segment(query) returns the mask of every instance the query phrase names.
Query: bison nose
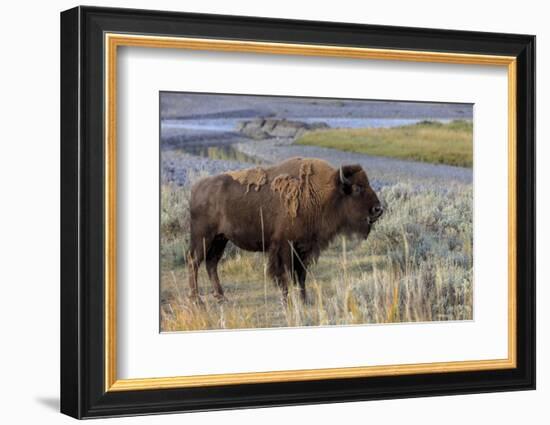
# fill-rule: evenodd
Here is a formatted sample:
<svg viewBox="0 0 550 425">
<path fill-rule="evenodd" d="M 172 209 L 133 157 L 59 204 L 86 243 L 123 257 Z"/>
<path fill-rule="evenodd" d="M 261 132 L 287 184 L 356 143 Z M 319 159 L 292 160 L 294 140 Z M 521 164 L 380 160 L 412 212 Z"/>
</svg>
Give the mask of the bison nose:
<svg viewBox="0 0 550 425">
<path fill-rule="evenodd" d="M 379 204 L 377 204 L 371 208 L 370 213 L 373 218 L 377 218 L 381 216 L 384 211 L 383 207 Z"/>
</svg>

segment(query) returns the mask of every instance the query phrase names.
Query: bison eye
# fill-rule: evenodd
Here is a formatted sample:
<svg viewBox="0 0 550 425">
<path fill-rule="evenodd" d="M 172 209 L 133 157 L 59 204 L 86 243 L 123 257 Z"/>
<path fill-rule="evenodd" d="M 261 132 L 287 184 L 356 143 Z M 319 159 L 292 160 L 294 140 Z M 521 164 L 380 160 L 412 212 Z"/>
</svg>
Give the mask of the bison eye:
<svg viewBox="0 0 550 425">
<path fill-rule="evenodd" d="M 352 185 L 352 193 L 353 195 L 357 195 L 361 194 L 364 190 L 364 188 L 360 186 L 356 185 Z"/>
</svg>

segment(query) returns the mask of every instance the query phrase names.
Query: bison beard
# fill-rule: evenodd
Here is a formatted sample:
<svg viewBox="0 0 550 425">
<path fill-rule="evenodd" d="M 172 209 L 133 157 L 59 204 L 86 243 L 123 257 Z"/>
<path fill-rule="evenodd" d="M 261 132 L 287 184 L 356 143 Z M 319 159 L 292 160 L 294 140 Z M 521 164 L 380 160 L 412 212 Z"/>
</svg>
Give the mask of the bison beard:
<svg viewBox="0 0 550 425">
<path fill-rule="evenodd" d="M 220 302 L 225 299 L 218 274 L 217 267 L 229 239 L 240 249 L 251 251 L 263 251 L 268 254 L 269 274 L 281 289 L 284 303 L 288 294 L 288 282 L 291 278 L 299 286 L 302 300 L 306 301 L 306 276 L 308 267 L 337 234 L 358 234 L 366 238 L 370 232 L 372 224 L 382 213 L 382 208 L 376 195 L 370 186 L 366 173 L 360 165 L 350 165 L 335 169 L 327 162 L 319 159 L 293 158 L 270 167 L 239 170 L 201 179 L 192 188 L 190 208 L 191 222 L 191 237 L 188 257 L 190 297 L 200 304 L 197 277 L 199 265 L 205 260 L 207 272 L 213 286 L 214 295 Z"/>
</svg>

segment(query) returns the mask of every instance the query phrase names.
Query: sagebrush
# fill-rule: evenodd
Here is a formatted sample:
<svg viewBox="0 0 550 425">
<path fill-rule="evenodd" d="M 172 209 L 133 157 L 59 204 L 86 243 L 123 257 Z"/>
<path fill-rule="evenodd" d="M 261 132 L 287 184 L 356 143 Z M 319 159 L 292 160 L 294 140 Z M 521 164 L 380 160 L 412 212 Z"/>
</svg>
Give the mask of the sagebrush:
<svg viewBox="0 0 550 425">
<path fill-rule="evenodd" d="M 367 240 L 338 238 L 321 255 L 318 262 L 310 268 L 308 275 L 308 304 L 301 304 L 297 291 L 290 291 L 289 304 L 280 304 L 280 292 L 266 275 L 266 259 L 263 254 L 241 251 L 230 244 L 220 264 L 220 275 L 228 301 L 220 305 L 209 295 L 210 285 L 203 266 L 199 275 L 199 287 L 205 301 L 205 308 L 198 308 L 187 299 L 187 268 L 185 262 L 189 231 L 189 187 L 166 182 L 161 189 L 161 329 L 167 331 L 305 326 L 346 325 L 372 323 L 407 322 L 472 319 L 473 293 L 472 270 L 472 184 L 448 183 L 444 188 L 437 182 L 426 181 L 421 183 L 409 181 L 381 187 L 377 194 L 387 207 L 384 217 L 376 224 Z M 206 174 L 190 175 L 189 184 Z"/>
</svg>

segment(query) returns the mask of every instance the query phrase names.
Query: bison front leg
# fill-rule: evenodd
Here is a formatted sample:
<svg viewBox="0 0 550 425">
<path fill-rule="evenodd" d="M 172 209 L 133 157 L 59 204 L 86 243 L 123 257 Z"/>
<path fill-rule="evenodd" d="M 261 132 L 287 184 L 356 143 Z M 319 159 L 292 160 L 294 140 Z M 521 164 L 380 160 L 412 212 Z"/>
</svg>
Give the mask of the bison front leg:
<svg viewBox="0 0 550 425">
<path fill-rule="evenodd" d="M 305 281 L 306 283 L 307 269 L 307 265 L 308 257 L 305 253 L 299 252 L 293 245 L 292 249 L 293 257 L 292 265 L 293 271 L 293 279 L 295 284 L 299 286 L 300 291 L 300 295 L 302 303 L 307 303 L 306 288 Z"/>
<path fill-rule="evenodd" d="M 296 265 L 295 262 L 294 269 L 294 278 L 297 284 L 299 285 L 301 301 L 305 304 L 307 303 L 306 287 L 305 283 L 306 281 L 307 269 L 302 264 Z"/>
<path fill-rule="evenodd" d="M 277 285 L 281 290 L 281 301 L 285 307 L 288 303 L 288 278 L 291 274 L 292 266 L 292 255 L 287 242 L 279 244 L 273 244 L 269 251 L 269 273 L 272 277 Z"/>
</svg>

